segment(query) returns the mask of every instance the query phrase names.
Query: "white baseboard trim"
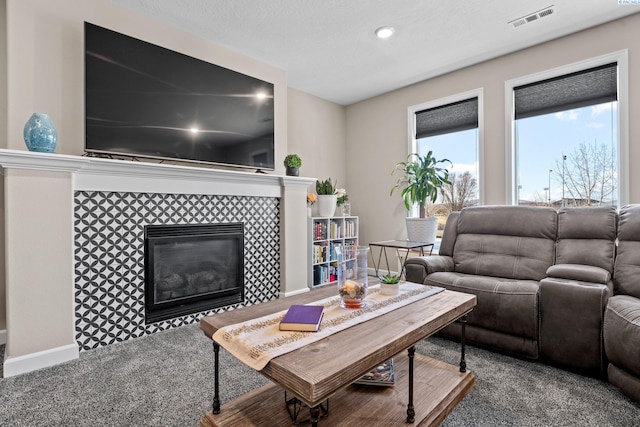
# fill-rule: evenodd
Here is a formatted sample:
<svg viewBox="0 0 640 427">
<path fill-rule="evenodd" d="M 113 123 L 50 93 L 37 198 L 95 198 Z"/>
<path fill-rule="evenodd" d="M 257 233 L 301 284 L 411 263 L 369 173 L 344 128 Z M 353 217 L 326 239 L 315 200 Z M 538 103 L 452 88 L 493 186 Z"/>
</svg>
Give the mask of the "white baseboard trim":
<svg viewBox="0 0 640 427">
<path fill-rule="evenodd" d="M 5 357 L 4 364 L 4 376 L 5 378 L 29 372 L 43 368 L 55 365 L 79 358 L 79 350 L 77 344 L 72 344 L 16 357 Z"/>
<path fill-rule="evenodd" d="M 4 330 L 0 330 L 0 345 L 4 345 L 6 344 L 7 334 L 6 329 L 2 329 Z"/>
<path fill-rule="evenodd" d="M 308 288 L 305 288 L 301 289 L 289 292 L 280 292 L 279 294 L 279 298 L 282 298 L 296 295 L 305 293 L 310 291 L 310 289 Z"/>
</svg>

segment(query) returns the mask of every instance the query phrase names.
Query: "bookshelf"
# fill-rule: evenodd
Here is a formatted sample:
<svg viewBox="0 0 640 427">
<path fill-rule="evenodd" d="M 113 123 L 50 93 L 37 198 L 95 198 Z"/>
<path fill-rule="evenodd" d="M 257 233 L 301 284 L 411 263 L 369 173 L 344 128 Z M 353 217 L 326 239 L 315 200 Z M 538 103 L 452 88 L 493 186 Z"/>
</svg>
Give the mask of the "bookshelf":
<svg viewBox="0 0 640 427">
<path fill-rule="evenodd" d="M 358 233 L 359 225 L 357 216 L 345 216 L 343 217 L 314 217 L 308 219 L 308 285 L 312 288 L 324 285 L 337 283 L 336 270 L 337 262 L 335 252 L 336 245 L 342 245 L 348 261 L 355 258 L 358 244 Z"/>
</svg>

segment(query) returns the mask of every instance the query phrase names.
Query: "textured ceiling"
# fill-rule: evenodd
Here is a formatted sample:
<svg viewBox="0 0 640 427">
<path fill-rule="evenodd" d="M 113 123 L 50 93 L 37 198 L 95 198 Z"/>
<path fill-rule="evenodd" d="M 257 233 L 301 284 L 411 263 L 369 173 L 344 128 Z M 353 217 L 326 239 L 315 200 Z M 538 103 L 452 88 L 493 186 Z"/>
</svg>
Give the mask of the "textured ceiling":
<svg viewBox="0 0 640 427">
<path fill-rule="evenodd" d="M 543 42 L 640 11 L 638 5 L 618 5 L 617 0 L 465 0 L 165 0 L 109 0 L 114 3 L 196 35 L 286 71 L 289 86 L 343 105 L 347 105 L 441 74 Z M 509 23 L 551 6 L 554 13 L 515 28 Z M 374 29 L 384 25 L 394 26 L 396 33 L 390 40 L 380 40 L 375 37 Z"/>
</svg>

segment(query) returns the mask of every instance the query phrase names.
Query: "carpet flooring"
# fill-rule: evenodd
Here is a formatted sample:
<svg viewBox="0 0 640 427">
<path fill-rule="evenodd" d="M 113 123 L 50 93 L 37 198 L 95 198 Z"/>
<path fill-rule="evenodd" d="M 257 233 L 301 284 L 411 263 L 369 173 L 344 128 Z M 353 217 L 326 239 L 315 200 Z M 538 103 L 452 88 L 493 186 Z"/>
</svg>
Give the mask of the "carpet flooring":
<svg viewBox="0 0 640 427">
<path fill-rule="evenodd" d="M 213 355 L 211 341 L 202 334 L 196 324 L 81 353 L 79 360 L 9 378 L 0 379 L 0 426 L 20 427 L 25 426 L 197 426 L 200 416 L 210 410 L 213 386 Z M 640 426 L 640 406 L 604 381 L 583 376 L 541 363 L 527 361 L 473 347 L 468 347 L 467 364 L 477 377 L 476 386 L 443 422 L 442 426 Z M 226 402 L 268 382 L 261 375 L 238 362 L 223 349 L 220 355 L 223 368 L 220 374 L 222 401 Z M 418 344 L 417 352 L 454 364 L 459 361 L 459 344 L 440 338 L 430 338 Z M 326 421 L 319 424 L 331 427 L 336 425 Z M 398 425 L 407 425 L 399 420 Z"/>
</svg>

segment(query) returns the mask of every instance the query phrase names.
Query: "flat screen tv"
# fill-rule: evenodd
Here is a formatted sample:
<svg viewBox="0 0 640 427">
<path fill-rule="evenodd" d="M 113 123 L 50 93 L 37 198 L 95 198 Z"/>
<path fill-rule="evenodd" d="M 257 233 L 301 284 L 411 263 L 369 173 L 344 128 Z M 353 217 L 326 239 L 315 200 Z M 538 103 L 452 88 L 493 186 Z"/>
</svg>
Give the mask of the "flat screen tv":
<svg viewBox="0 0 640 427">
<path fill-rule="evenodd" d="M 273 84 L 107 29 L 85 22 L 85 151 L 89 153 L 165 159 L 218 164 L 270 170 L 274 170 L 274 91 Z"/>
</svg>

